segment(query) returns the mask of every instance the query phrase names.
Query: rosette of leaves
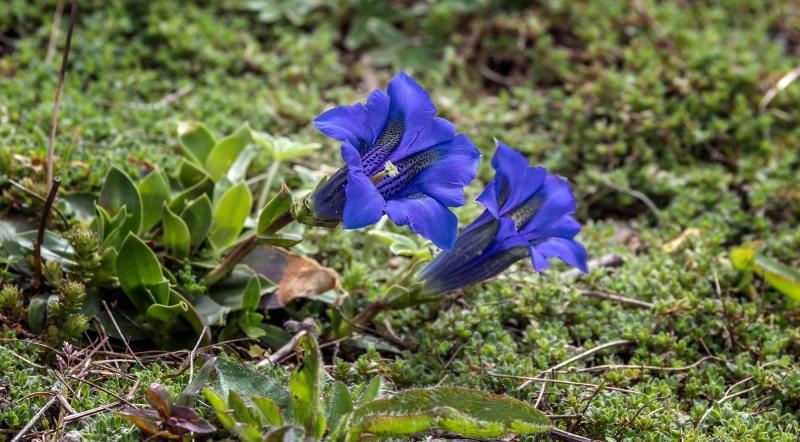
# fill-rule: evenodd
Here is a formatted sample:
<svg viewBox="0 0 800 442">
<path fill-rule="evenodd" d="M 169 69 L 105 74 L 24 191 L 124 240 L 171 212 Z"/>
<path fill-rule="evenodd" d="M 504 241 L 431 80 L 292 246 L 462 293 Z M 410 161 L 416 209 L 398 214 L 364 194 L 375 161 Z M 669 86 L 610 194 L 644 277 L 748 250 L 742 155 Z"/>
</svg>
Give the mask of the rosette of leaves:
<svg viewBox="0 0 800 442">
<path fill-rule="evenodd" d="M 496 438 L 508 434 L 531 435 L 549 431 L 551 426 L 547 417 L 531 406 L 515 399 L 463 388 L 447 387 L 404 391 L 382 399 L 382 381 L 378 376 L 358 395 L 354 396 L 341 381 L 325 386 L 322 361 L 314 334 L 310 332 L 298 340 L 297 350 L 303 360 L 291 373 L 289 384 L 291 402 L 286 401 L 286 392 L 272 390 L 271 397 L 255 395 L 245 399 L 233 389 L 226 391 L 227 401 L 210 389 L 203 390 L 222 426 L 231 433 L 246 442 L 297 441 L 331 441 L 352 442 L 409 436 L 436 430 L 450 431 L 467 437 L 484 438 Z M 221 375 L 220 383 L 226 386 L 263 384 L 268 381 L 257 373 L 241 369 L 234 382 Z M 254 390 L 242 389 L 243 394 Z"/>
<path fill-rule="evenodd" d="M 207 380 L 213 369 L 217 358 L 209 358 L 193 379 L 175 400 L 167 389 L 162 385 L 152 382 L 145 390 L 143 394 L 151 409 L 127 409 L 116 414 L 130 421 L 140 429 L 152 435 L 169 440 L 183 440 L 186 433 L 205 434 L 215 432 L 216 428 L 192 409 L 193 405 L 200 390 Z"/>
</svg>

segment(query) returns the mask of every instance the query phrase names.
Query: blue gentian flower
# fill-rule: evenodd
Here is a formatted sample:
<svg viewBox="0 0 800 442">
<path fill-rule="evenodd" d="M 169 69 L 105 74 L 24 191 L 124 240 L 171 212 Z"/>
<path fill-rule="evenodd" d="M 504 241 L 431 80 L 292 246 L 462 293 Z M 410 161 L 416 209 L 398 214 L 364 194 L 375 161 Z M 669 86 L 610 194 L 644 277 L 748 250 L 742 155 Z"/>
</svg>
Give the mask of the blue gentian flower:
<svg viewBox="0 0 800 442">
<path fill-rule="evenodd" d="M 387 93 L 376 89 L 365 103 L 339 107 L 323 113 L 312 122 L 320 131 L 332 138 L 342 141 L 341 152 L 346 165 L 305 199 L 295 214 L 299 221 L 309 224 L 330 226 L 342 221 L 345 228 L 355 229 L 377 223 L 385 212 L 396 225 L 406 225 L 442 249 L 449 250 L 453 247 L 457 231 L 457 217 L 447 208 L 462 206 L 464 202 L 464 188 L 476 176 L 480 153 L 468 137 L 457 133 L 451 122 L 435 116 L 437 109 L 426 91 L 402 71 L 388 84 Z"/>
<path fill-rule="evenodd" d="M 556 257 L 586 273 L 588 257 L 585 247 L 573 239 L 581 229 L 580 224 L 572 218 L 576 208 L 576 201 L 565 178 L 547 174 L 545 167 L 529 167 L 524 155 L 497 141 L 497 150 L 492 160 L 492 165 L 496 172 L 495 176 L 477 200 L 486 207 L 485 212 L 458 235 L 452 251 L 439 253 L 420 273 L 419 279 L 424 281 L 424 293 L 438 293 L 480 282 L 495 276 L 520 259 L 530 256 L 535 270 L 539 272 L 549 267 L 547 258 Z"/>
</svg>

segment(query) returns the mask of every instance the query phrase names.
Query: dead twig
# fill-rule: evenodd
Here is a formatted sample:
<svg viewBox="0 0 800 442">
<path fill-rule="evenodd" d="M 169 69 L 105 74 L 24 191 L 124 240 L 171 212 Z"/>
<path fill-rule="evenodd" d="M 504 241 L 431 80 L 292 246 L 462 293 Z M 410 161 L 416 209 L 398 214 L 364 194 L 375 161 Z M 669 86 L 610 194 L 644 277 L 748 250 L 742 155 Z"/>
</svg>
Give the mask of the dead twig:
<svg viewBox="0 0 800 442">
<path fill-rule="evenodd" d="M 60 0 L 57 5 L 53 23 L 51 29 L 49 44 L 47 54 L 45 60 L 45 64 L 49 65 L 52 61 L 56 51 L 58 39 L 60 32 L 59 32 L 65 4 L 65 0 Z"/>
<path fill-rule="evenodd" d="M 57 128 L 58 116 L 62 91 L 67 65 L 74 25 L 77 13 L 78 0 L 73 0 L 69 23 L 59 76 L 55 99 L 49 144 L 47 168 L 47 187 L 49 191 L 52 187 L 53 181 L 53 172 L 54 150 L 55 139 Z"/>
<path fill-rule="evenodd" d="M 191 92 L 193 88 L 193 84 L 188 84 L 166 96 L 157 102 L 155 103 L 133 103 L 117 102 L 109 100 L 97 100 L 96 103 L 103 106 L 114 107 L 119 107 L 131 110 L 136 110 L 149 111 L 158 110 L 166 107 Z"/>
<path fill-rule="evenodd" d="M 665 367 L 655 366 L 633 365 L 603 365 L 578 369 L 571 369 L 559 372 L 562 373 L 570 372 L 579 373 L 594 372 L 598 371 L 617 370 L 631 369 L 638 370 L 663 371 L 668 372 L 674 372 L 687 371 L 698 366 L 702 363 L 708 360 L 714 360 L 724 362 L 728 362 L 725 360 L 715 356 L 705 356 L 691 365 L 680 367 Z"/>
<path fill-rule="evenodd" d="M 486 375 L 493 378 L 504 378 L 528 381 L 531 383 L 542 382 L 557 384 L 577 386 L 583 387 L 598 388 L 600 385 L 595 384 L 552 379 L 527 377 L 523 376 L 507 375 L 488 373 Z M 603 387 L 608 390 L 631 394 L 643 394 L 637 391 L 613 387 L 607 387 Z M 517 389 L 519 395 L 519 388 L 518 390 Z"/>
<path fill-rule="evenodd" d="M 17 442 L 21 440 L 25 435 L 41 418 L 44 414 L 57 400 L 57 396 L 53 396 L 34 416 L 11 440 L 11 442 Z"/>
<path fill-rule="evenodd" d="M 44 207 L 37 234 L 37 239 L 34 243 L 34 262 L 35 272 L 31 283 L 36 290 L 41 286 L 42 269 L 41 250 L 41 246 L 44 240 L 44 234 L 49 216 L 51 207 L 55 198 L 61 180 L 58 176 L 54 182 L 53 186 L 49 188 L 49 193 L 44 205 Z"/>
<path fill-rule="evenodd" d="M 620 254 L 608 254 L 589 261 L 587 266 L 589 270 L 602 267 L 617 267 L 624 264 L 625 260 Z M 578 277 L 583 273 L 575 267 L 560 274 L 559 278 L 562 282 L 574 278 Z"/>
<path fill-rule="evenodd" d="M 630 305 L 647 309 L 653 309 L 655 304 L 644 301 L 637 300 L 614 294 L 587 290 L 579 290 L 579 293 L 584 296 L 592 297 Z"/>
<path fill-rule="evenodd" d="M 570 433 L 556 428 L 550 429 L 548 434 L 551 439 L 564 442 L 595 442 L 594 439 L 587 438 Z"/>
<path fill-rule="evenodd" d="M 14 187 L 26 194 L 46 204 L 47 199 L 28 189 L 23 186 L 19 183 L 13 180 L 9 179 L 8 182 Z M 66 226 L 69 226 L 69 222 L 66 216 L 53 204 L 50 209 L 58 214 L 62 221 Z"/>
<path fill-rule="evenodd" d="M 143 365 L 138 357 L 131 349 L 126 339 L 122 333 L 114 317 L 104 299 L 102 303 L 121 339 L 125 345 L 126 351 L 131 353 L 131 354 L 138 364 Z"/>
<path fill-rule="evenodd" d="M 777 94 L 787 88 L 792 83 L 800 77 L 800 64 L 786 74 L 771 88 L 767 92 L 759 103 L 759 110 L 764 112 L 769 104 Z"/>
<path fill-rule="evenodd" d="M 193 369 L 194 363 L 193 363 L 197 349 L 207 330 L 207 326 L 204 326 L 203 330 L 196 343 L 196 344 L 192 350 L 189 355 L 189 382 L 191 382 L 193 377 Z"/>
<path fill-rule="evenodd" d="M 605 174 L 600 176 L 601 181 L 609 187 L 615 190 L 629 195 L 642 201 L 654 214 L 658 218 L 660 214 L 660 211 L 650 198 L 644 194 L 638 191 L 618 184 L 614 182 L 609 178 Z"/>
<path fill-rule="evenodd" d="M 277 350 L 264 360 L 259 362 L 256 366 L 259 367 L 264 367 L 272 364 L 293 352 L 298 343 L 300 339 L 307 334 L 307 330 L 301 330 L 296 334 L 282 347 Z"/>
</svg>

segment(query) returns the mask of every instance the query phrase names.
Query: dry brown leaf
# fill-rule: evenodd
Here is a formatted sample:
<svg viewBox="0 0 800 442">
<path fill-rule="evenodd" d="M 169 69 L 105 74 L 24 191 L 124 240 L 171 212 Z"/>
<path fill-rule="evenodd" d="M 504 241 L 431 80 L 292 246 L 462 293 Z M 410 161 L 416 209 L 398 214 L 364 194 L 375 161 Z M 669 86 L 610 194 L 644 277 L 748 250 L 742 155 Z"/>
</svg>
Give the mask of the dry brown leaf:
<svg viewBox="0 0 800 442">
<path fill-rule="evenodd" d="M 316 261 L 274 246 L 263 245 L 258 247 L 245 257 L 241 262 L 276 284 L 276 299 L 281 306 L 285 306 L 292 300 L 296 298 L 310 298 L 334 289 L 340 289 L 340 284 L 337 273 L 332 269 L 322 266 Z"/>
<path fill-rule="evenodd" d="M 685 242 L 689 237 L 693 236 L 697 236 L 702 233 L 699 229 L 695 228 L 689 228 L 684 231 L 677 237 L 662 245 L 662 250 L 666 253 L 671 253 L 679 248 L 683 242 Z"/>
</svg>

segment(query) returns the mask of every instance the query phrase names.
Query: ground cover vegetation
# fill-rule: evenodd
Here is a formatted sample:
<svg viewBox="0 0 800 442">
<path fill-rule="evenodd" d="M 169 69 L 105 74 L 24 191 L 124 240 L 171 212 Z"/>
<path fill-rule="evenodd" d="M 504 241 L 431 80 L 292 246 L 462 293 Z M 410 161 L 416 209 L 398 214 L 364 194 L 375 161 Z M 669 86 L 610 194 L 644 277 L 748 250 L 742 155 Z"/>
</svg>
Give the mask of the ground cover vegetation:
<svg viewBox="0 0 800 442">
<path fill-rule="evenodd" d="M 34 246 L 47 196 L 48 139 L 71 2 L 6 0 L 0 18 L 0 322 L 0 437 L 106 440 L 229 438 L 244 440 L 363 440 L 369 437 L 494 438 L 513 433 L 522 440 L 570 439 L 672 441 L 796 441 L 800 411 L 798 357 L 800 214 L 800 87 L 782 78 L 797 66 L 800 47 L 800 8 L 791 1 L 582 1 L 578 2 L 325 0 L 243 1 L 79 1 L 55 140 L 54 174 L 61 180 L 36 264 Z M 422 172 L 392 157 L 373 164 L 354 128 L 342 134 L 340 106 L 366 103 L 371 91 L 386 88 L 401 70 L 411 75 L 457 132 L 436 131 L 463 154 L 447 167 L 470 173 L 422 193 L 442 199 L 446 188 L 466 185 L 466 204 L 449 204 L 469 245 L 500 238 L 495 231 L 519 232 L 528 246 L 498 278 L 463 287 L 500 272 L 465 254 L 452 226 L 435 231 L 392 208 L 404 202 L 393 184 Z M 520 176 L 503 169 L 495 139 L 517 150 L 531 165 L 568 178 L 589 264 L 538 244 L 522 202 L 504 198 L 502 177 Z M 336 197 L 336 172 L 346 163 L 348 187 L 363 177 L 376 185 L 390 222 L 375 211 L 356 213 Z M 535 253 L 557 257 L 545 271 Z M 473 147 L 483 155 L 479 166 L 471 161 Z"/>
</svg>

